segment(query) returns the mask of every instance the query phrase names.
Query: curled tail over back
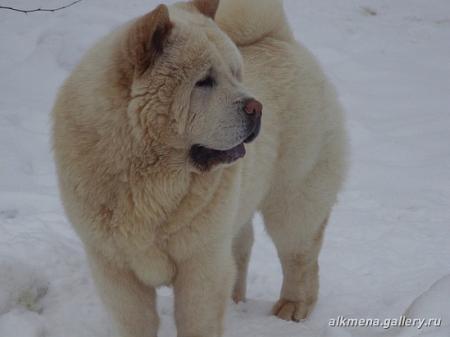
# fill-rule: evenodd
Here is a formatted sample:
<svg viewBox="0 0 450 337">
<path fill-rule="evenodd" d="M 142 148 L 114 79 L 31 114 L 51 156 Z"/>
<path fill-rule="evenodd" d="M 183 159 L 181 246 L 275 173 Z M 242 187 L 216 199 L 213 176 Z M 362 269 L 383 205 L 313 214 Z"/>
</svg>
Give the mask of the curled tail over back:
<svg viewBox="0 0 450 337">
<path fill-rule="evenodd" d="M 216 15 L 216 20 L 221 29 L 226 32 L 235 43 L 239 46 L 250 45 L 266 37 L 272 37 L 284 40 L 291 40 L 293 37 L 286 20 L 282 0 L 221 0 L 218 11 Z"/>
</svg>

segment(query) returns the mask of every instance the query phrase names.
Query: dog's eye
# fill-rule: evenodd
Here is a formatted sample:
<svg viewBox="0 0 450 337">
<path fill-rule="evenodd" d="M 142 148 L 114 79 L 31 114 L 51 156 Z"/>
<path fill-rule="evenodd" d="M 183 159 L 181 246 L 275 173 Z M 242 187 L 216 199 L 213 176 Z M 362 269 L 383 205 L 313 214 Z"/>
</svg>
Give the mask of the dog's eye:
<svg viewBox="0 0 450 337">
<path fill-rule="evenodd" d="M 209 75 L 208 76 L 201 80 L 196 83 L 196 87 L 200 87 L 204 88 L 208 87 L 209 88 L 213 87 L 216 83 L 213 77 Z"/>
</svg>

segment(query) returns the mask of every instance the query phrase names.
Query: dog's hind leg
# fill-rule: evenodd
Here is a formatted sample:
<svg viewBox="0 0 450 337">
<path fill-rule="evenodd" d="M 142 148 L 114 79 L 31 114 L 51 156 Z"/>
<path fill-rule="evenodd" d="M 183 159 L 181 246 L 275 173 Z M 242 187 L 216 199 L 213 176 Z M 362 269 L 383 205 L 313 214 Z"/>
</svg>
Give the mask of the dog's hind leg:
<svg viewBox="0 0 450 337">
<path fill-rule="evenodd" d="M 318 266 L 318 257 L 321 247 L 323 233 L 340 184 L 335 175 L 330 173 L 328 162 L 321 165 L 319 163 L 302 182 L 294 183 L 292 179 L 281 178 L 266 200 L 262 209 L 266 227 L 269 234 L 275 244 L 282 265 L 283 275 L 283 283 L 279 300 L 273 308 L 273 314 L 284 320 L 293 321 L 299 321 L 306 318 L 312 310 L 317 300 L 319 287 Z"/>
<path fill-rule="evenodd" d="M 251 250 L 253 245 L 254 239 L 253 225 L 251 220 L 240 229 L 238 235 L 234 238 L 233 245 L 233 253 L 237 269 L 237 276 L 234 287 L 233 291 L 232 298 L 235 303 L 245 302 L 246 298 L 247 280 L 248 267 L 250 256 Z"/>
</svg>

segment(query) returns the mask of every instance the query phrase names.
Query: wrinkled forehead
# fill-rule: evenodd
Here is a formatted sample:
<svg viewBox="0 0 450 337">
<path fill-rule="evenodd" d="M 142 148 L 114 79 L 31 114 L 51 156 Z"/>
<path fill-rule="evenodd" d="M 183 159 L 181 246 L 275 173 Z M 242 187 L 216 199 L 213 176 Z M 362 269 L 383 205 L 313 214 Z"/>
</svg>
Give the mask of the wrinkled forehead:
<svg viewBox="0 0 450 337">
<path fill-rule="evenodd" d="M 170 16 L 171 20 L 175 25 L 174 33 L 177 35 L 176 39 L 185 46 L 182 46 L 191 57 L 196 57 L 207 59 L 216 66 L 224 66 L 229 67 L 232 72 L 236 72 L 240 70 L 243 62 L 242 57 L 237 47 L 225 33 L 220 30 L 213 20 L 197 13 L 188 11 L 177 7 L 170 7 Z"/>
</svg>

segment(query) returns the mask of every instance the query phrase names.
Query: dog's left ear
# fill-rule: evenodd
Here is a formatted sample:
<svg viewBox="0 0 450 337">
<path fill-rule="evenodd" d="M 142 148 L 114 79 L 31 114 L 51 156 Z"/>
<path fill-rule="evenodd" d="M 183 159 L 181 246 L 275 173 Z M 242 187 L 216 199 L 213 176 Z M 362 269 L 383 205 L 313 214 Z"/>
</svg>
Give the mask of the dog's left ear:
<svg viewBox="0 0 450 337">
<path fill-rule="evenodd" d="M 218 8 L 219 6 L 219 0 L 193 0 L 194 5 L 198 10 L 200 12 L 206 16 L 210 17 L 210 18 L 214 19 Z"/>
</svg>

